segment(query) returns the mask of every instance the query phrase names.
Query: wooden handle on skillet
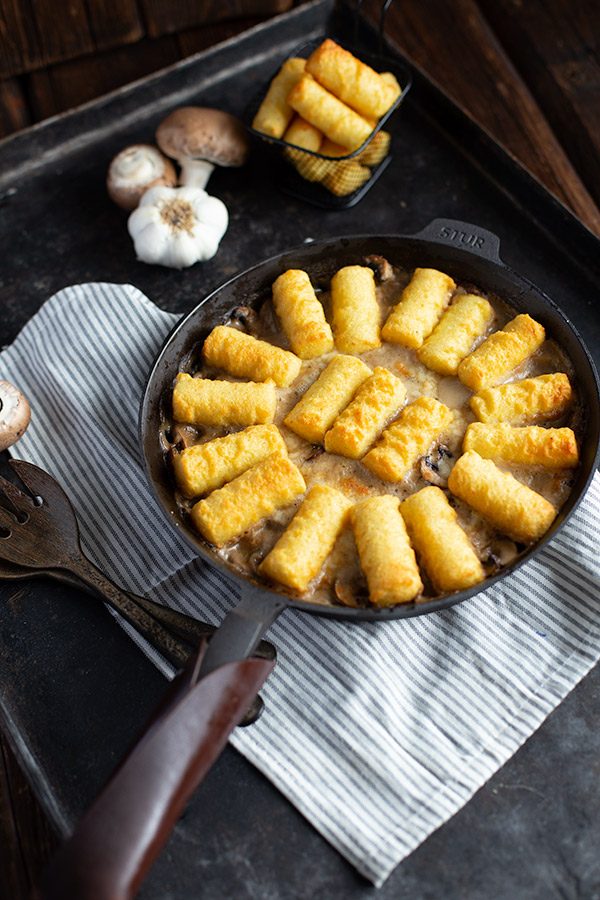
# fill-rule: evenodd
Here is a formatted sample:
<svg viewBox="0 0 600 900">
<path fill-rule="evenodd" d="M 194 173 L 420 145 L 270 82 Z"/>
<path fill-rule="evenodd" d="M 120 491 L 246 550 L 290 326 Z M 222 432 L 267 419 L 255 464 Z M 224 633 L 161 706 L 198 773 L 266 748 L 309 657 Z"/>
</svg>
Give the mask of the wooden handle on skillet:
<svg viewBox="0 0 600 900">
<path fill-rule="evenodd" d="M 273 660 L 251 658 L 228 663 L 213 671 L 188 690 L 180 691 L 174 705 L 162 710 L 83 817 L 72 836 L 58 852 L 43 879 L 39 896 L 45 900 L 125 900 L 133 896 L 168 837 L 186 802 L 223 749 L 230 733 L 238 724 L 275 665 Z M 201 651 L 197 659 L 197 669 L 203 656 Z"/>
</svg>

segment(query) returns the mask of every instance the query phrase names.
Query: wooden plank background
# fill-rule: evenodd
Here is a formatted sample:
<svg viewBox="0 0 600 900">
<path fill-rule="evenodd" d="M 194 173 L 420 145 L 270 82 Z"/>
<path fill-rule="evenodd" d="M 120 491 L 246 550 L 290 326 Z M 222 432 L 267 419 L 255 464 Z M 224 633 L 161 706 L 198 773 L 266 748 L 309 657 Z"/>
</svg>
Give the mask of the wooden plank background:
<svg viewBox="0 0 600 900">
<path fill-rule="evenodd" d="M 414 62 L 551 191 L 577 214 L 596 234 L 600 234 L 600 181 L 598 174 L 600 155 L 600 4 L 595 0 L 494 0 L 429 0 L 425 5 L 417 0 L 405 0 L 390 7 L 386 28 L 404 54 Z M 566 108 L 551 59 L 561 59 L 560 73 L 570 66 L 574 71 L 583 66 L 590 72 L 588 85 L 576 92 L 580 102 Z M 586 29 L 575 31 L 573 8 L 578 8 L 578 19 L 587 21 Z M 554 115 L 554 127 L 545 111 L 560 108 L 560 120 Z M 367 3 L 372 16 L 380 8 L 377 0 Z M 532 63 L 531 46 L 536 45 L 538 64 Z M 536 74 L 526 75 L 531 67 Z"/>
<path fill-rule="evenodd" d="M 391 6 L 387 27 L 400 49 L 442 87 L 596 233 L 600 232 L 600 3 L 595 0 L 458 0 L 451 4 L 444 0 L 404 0 Z M 54 0 L 0 0 L 0 137 L 78 105 L 234 35 L 269 16 L 284 11 L 303 0 L 160 0 L 68 0 L 57 15 Z M 382 2 L 370 0 L 364 6 L 376 17 Z"/>
</svg>

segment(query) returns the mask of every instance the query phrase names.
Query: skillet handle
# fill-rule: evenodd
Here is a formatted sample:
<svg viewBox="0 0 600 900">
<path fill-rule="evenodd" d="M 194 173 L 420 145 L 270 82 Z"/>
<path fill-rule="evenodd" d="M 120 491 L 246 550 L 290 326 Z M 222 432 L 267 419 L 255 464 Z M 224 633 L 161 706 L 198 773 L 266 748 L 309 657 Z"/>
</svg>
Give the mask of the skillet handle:
<svg viewBox="0 0 600 900">
<path fill-rule="evenodd" d="M 410 237 L 427 240 L 434 243 L 466 250 L 471 253 L 479 256 L 488 261 L 504 265 L 500 255 L 500 240 L 494 233 L 482 227 L 457 220 L 442 218 L 436 218 L 423 229 Z"/>
<path fill-rule="evenodd" d="M 243 717 L 250 704 L 274 667 L 275 661 L 255 657 L 226 664 L 202 678 L 173 706 L 152 724 L 83 817 L 69 841 L 61 847 L 44 876 L 38 897 L 47 900 L 129 900 L 138 890 L 145 875 L 164 844 L 190 796 L 222 751 L 231 732 Z"/>
<path fill-rule="evenodd" d="M 200 675 L 204 676 L 223 665 L 252 655 L 266 643 L 260 640 L 285 607 L 284 602 L 262 592 L 253 585 L 245 584 L 242 596 L 236 606 L 230 610 L 209 643 L 200 665 Z"/>
</svg>

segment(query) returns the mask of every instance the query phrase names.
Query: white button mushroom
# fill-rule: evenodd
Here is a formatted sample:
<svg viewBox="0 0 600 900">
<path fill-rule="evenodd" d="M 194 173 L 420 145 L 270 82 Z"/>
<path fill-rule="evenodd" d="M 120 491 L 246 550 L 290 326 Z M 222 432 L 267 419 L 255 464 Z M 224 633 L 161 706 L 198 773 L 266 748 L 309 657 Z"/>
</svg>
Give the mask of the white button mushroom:
<svg viewBox="0 0 600 900">
<path fill-rule="evenodd" d="M 217 198 L 209 196 L 203 189 L 192 187 L 171 188 L 165 187 L 153 187 L 144 194 L 137 209 L 129 216 L 128 229 L 133 240 L 138 259 L 144 262 L 178 268 L 188 267 L 200 260 L 207 260 L 214 256 L 228 224 L 228 214 L 225 205 Z"/>
<path fill-rule="evenodd" d="M 182 169 L 180 184 L 204 188 L 215 166 L 236 167 L 243 165 L 246 161 L 249 149 L 249 140 L 243 125 L 237 118 L 223 111 L 210 108 L 184 107 L 175 110 L 159 126 L 156 133 L 156 140 L 163 153 L 179 162 Z"/>
<path fill-rule="evenodd" d="M 30 407 L 27 399 L 22 392 L 9 382 L 5 380 L 0 380 L 0 451 L 5 450 L 17 442 L 21 437 L 27 428 L 30 420 Z"/>
<path fill-rule="evenodd" d="M 111 162 L 107 176 L 107 190 L 112 200 L 123 209 L 130 211 L 135 209 L 145 191 L 152 187 L 160 185 L 172 186 L 176 185 L 177 177 L 173 164 L 160 153 L 154 146 L 139 144 L 125 148 Z"/>
</svg>

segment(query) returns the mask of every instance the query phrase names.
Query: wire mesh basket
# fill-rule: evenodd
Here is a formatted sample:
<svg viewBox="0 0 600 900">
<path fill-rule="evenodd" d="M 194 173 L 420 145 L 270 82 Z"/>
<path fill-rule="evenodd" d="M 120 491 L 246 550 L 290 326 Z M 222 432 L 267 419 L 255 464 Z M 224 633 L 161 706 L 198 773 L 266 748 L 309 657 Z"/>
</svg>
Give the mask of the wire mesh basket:
<svg viewBox="0 0 600 900">
<path fill-rule="evenodd" d="M 406 97 L 412 82 L 410 70 L 397 59 L 383 53 L 383 41 L 385 15 L 393 0 L 387 0 L 382 4 L 379 27 L 379 50 L 376 54 L 357 47 L 358 20 L 357 18 L 353 46 L 336 38 L 336 43 L 379 73 L 391 73 L 400 84 L 401 92 L 389 109 L 379 118 L 366 140 L 353 151 L 333 156 L 278 138 L 266 135 L 252 126 L 256 114 L 266 94 L 272 79 L 277 75 L 284 60 L 249 104 L 244 114 L 245 124 L 269 158 L 269 166 L 281 190 L 297 198 L 326 209 L 340 209 L 352 207 L 361 200 L 383 173 L 391 161 L 392 139 L 384 127 Z M 306 58 L 325 40 L 324 36 L 298 46 L 287 58 L 301 57 Z M 356 12 L 361 7 L 358 2 Z"/>
</svg>

